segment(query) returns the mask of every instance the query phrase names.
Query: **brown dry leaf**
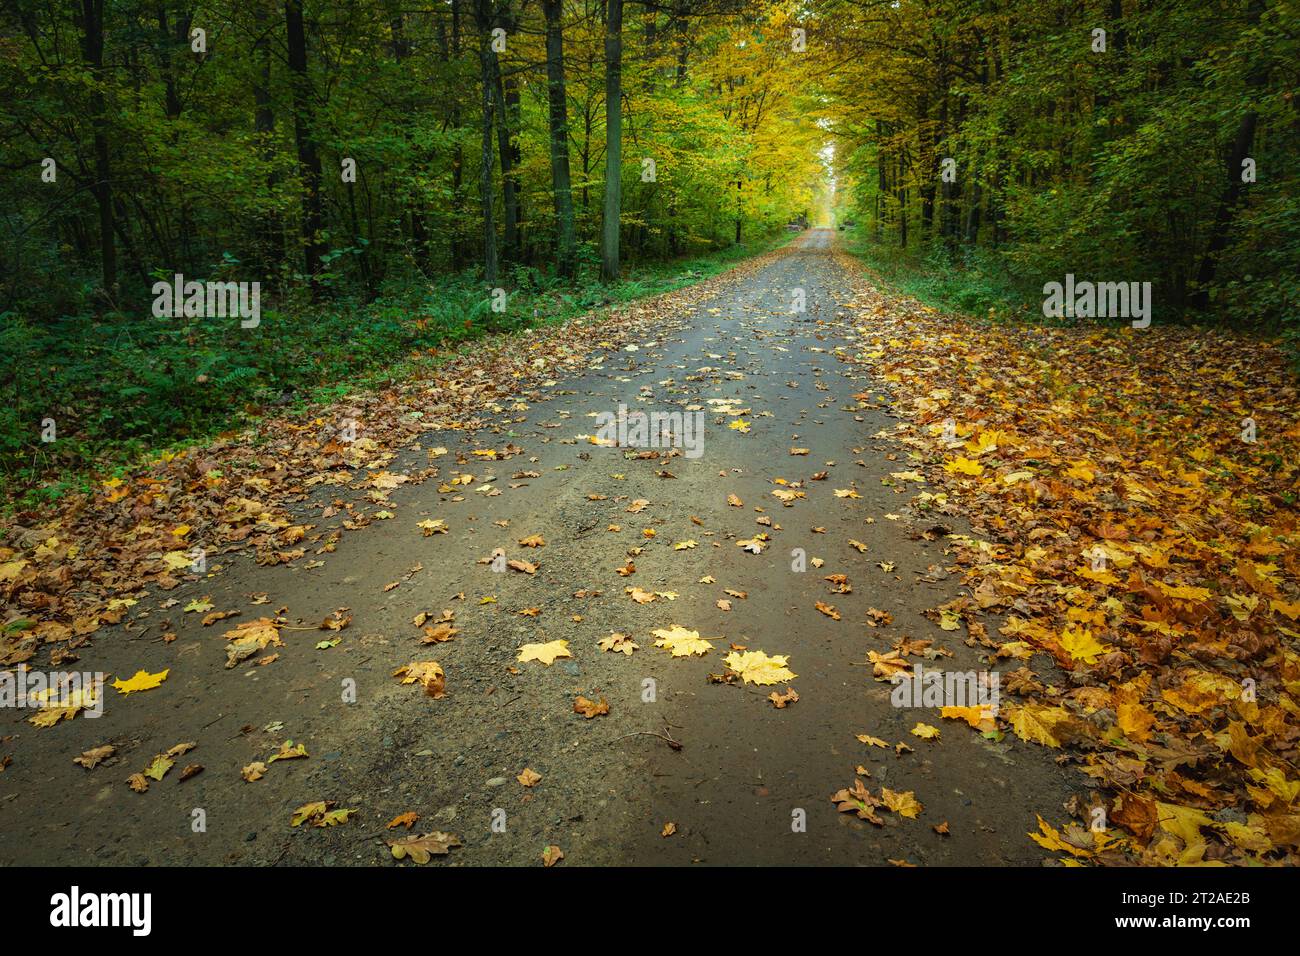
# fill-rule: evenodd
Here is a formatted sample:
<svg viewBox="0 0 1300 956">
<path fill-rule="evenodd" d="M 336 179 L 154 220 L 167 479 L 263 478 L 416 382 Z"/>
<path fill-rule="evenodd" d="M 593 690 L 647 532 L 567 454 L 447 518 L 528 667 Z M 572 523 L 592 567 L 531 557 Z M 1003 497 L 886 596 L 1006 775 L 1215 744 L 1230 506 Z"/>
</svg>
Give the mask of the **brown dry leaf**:
<svg viewBox="0 0 1300 956">
<path fill-rule="evenodd" d="M 516 778 L 519 783 L 526 788 L 531 788 L 542 780 L 543 776 L 530 768 L 525 768 Z"/>
<path fill-rule="evenodd" d="M 868 652 L 868 661 L 873 664 L 873 675 L 877 681 L 892 681 L 894 674 L 910 672 L 910 663 L 903 659 L 898 650 L 892 650 L 882 655 L 873 650 Z"/>
<path fill-rule="evenodd" d="M 398 861 L 408 858 L 418 864 L 428 863 L 433 856 L 444 856 L 449 854 L 451 848 L 463 845 L 459 837 L 445 832 L 435 831 L 418 836 L 404 837 L 388 843 L 393 857 Z"/>
<path fill-rule="evenodd" d="M 582 696 L 578 696 L 574 701 L 573 711 L 589 719 L 602 715 L 608 715 L 610 710 L 607 702 L 603 696 L 598 703 Z"/>
<path fill-rule="evenodd" d="M 247 621 L 228 631 L 223 635 L 229 642 L 226 647 L 227 657 L 226 668 L 232 668 L 242 661 L 265 649 L 268 645 L 284 646 L 279 637 L 279 625 L 271 619 L 263 617 L 253 621 Z"/>
<path fill-rule="evenodd" d="M 885 824 L 874 811 L 883 804 L 867 790 L 861 779 L 855 778 L 852 787 L 839 790 L 829 798 L 836 804 L 837 811 L 842 813 L 851 812 L 877 826 L 881 826 Z"/>
<path fill-rule="evenodd" d="M 111 745 L 103 745 L 86 751 L 72 760 L 89 771 L 116 752 L 116 748 Z"/>
<path fill-rule="evenodd" d="M 427 695 L 435 699 L 442 699 L 445 694 L 445 675 L 440 665 L 433 661 L 417 661 L 406 664 L 394 671 L 392 676 L 400 677 L 402 684 L 418 683 L 422 684 Z"/>
<path fill-rule="evenodd" d="M 816 610 L 836 621 L 841 621 L 841 616 L 837 609 L 833 606 L 820 601 L 816 601 L 815 606 Z"/>
<path fill-rule="evenodd" d="M 507 560 L 507 567 L 513 570 L 521 572 L 530 575 L 535 574 L 538 568 L 538 565 L 530 562 L 517 559 Z"/>
<path fill-rule="evenodd" d="M 423 628 L 423 636 L 420 643 L 426 645 L 451 641 L 456 634 L 460 633 L 459 629 L 447 623 L 440 623 L 434 626 L 427 626 Z"/>
<path fill-rule="evenodd" d="M 414 824 L 419 820 L 419 815 L 413 811 L 409 811 L 395 817 L 386 825 L 386 829 L 391 830 L 400 827 L 404 827 L 409 831 Z"/>
<path fill-rule="evenodd" d="M 676 833 L 677 831 L 677 827 L 675 823 L 670 821 L 670 822 L 665 823 L 661 831 L 661 837 L 666 838 Z"/>
<path fill-rule="evenodd" d="M 556 845 L 550 845 L 544 848 L 542 855 L 542 859 L 545 866 L 549 868 L 564 859 L 565 855 L 563 851 Z"/>
<path fill-rule="evenodd" d="M 344 607 L 338 608 L 322 621 L 319 629 L 333 631 L 340 631 L 348 627 L 352 620 L 352 615 L 348 614 L 349 608 Z M 391 590 L 391 588 L 385 588 L 385 590 Z"/>
<path fill-rule="evenodd" d="M 629 656 L 640 647 L 629 635 L 615 632 L 600 640 L 597 645 L 604 652 L 620 652 Z"/>
<path fill-rule="evenodd" d="M 535 548 L 543 547 L 547 544 L 542 536 L 538 534 L 533 534 L 518 540 L 517 544 L 524 547 Z"/>
<path fill-rule="evenodd" d="M 262 778 L 265 774 L 268 766 L 262 762 L 254 762 L 242 768 L 241 775 L 244 781 L 249 782 L 253 782 Z"/>
<path fill-rule="evenodd" d="M 768 697 L 772 702 L 776 709 L 784 709 L 789 704 L 796 702 L 800 699 L 798 694 L 790 687 L 786 687 L 785 692 L 780 694 L 774 691 Z"/>
<path fill-rule="evenodd" d="M 823 580 L 829 581 L 831 585 L 830 589 L 831 593 L 846 594 L 852 593 L 852 587 L 847 576 L 843 574 L 832 574 L 824 577 Z"/>
</svg>

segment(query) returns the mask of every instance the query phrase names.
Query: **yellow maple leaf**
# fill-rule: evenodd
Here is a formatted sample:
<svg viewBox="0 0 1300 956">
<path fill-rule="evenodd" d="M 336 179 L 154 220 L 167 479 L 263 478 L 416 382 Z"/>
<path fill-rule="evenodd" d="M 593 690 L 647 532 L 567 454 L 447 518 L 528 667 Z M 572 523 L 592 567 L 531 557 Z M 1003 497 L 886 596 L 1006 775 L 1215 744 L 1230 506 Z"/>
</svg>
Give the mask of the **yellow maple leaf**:
<svg viewBox="0 0 1300 956">
<path fill-rule="evenodd" d="M 1271 610 L 1285 616 L 1293 621 L 1300 617 L 1300 600 L 1293 602 L 1286 602 L 1276 599 L 1271 599 L 1269 605 Z"/>
<path fill-rule="evenodd" d="M 561 639 L 543 643 L 531 643 L 523 645 L 519 650 L 518 661 L 523 662 L 536 660 L 549 667 L 559 657 L 569 658 L 573 656 L 568 649 L 568 641 Z"/>
<path fill-rule="evenodd" d="M 690 630 L 674 623 L 669 629 L 655 629 L 652 633 L 658 637 L 654 646 L 666 649 L 675 657 L 695 655 L 702 655 L 714 647 L 708 639 L 701 639 L 698 631 Z"/>
<path fill-rule="evenodd" d="M 960 455 L 959 457 L 945 464 L 943 469 L 951 474 L 963 474 L 973 476 L 978 476 L 984 473 L 984 466 L 977 462 Z"/>
<path fill-rule="evenodd" d="M 1048 707 L 1031 704 L 1027 704 L 1014 710 L 1008 715 L 1013 731 L 1023 740 L 1055 748 L 1061 747 L 1061 742 L 1056 735 L 1058 725 L 1069 718 L 1069 713 L 1063 707 Z"/>
<path fill-rule="evenodd" d="M 1155 586 L 1167 596 L 1175 599 L 1199 602 L 1207 600 L 1211 592 L 1206 588 L 1187 585 L 1171 586 L 1159 581 L 1154 581 Z"/>
<path fill-rule="evenodd" d="M 1070 656 L 1073 660 L 1082 661 L 1088 664 L 1094 664 L 1108 649 L 1098 642 L 1092 635 L 1090 630 L 1082 628 L 1067 628 L 1061 635 L 1059 641 L 1060 645 Z"/>
<path fill-rule="evenodd" d="M 138 670 L 134 676 L 125 681 L 118 679 L 111 685 L 123 694 L 157 688 L 167 678 L 170 668 L 155 674 L 150 674 L 143 670 Z"/>
<path fill-rule="evenodd" d="M 1065 841 L 1059 832 L 1039 816 L 1037 818 L 1041 833 L 1029 833 L 1028 836 L 1045 849 L 1052 851 L 1061 851 L 1069 853 L 1076 857 L 1084 858 L 1094 856 L 1094 851 L 1083 847 L 1079 847 Z"/>
<path fill-rule="evenodd" d="M 769 685 L 792 680 L 798 676 L 788 669 L 788 656 L 782 655 L 769 656 L 761 651 L 747 651 L 742 653 L 733 651 L 724 660 L 725 665 L 739 675 L 743 681 L 760 685 Z"/>
<path fill-rule="evenodd" d="M 978 728 L 982 723 L 992 720 L 994 716 L 987 707 L 979 706 L 962 707 L 958 706 L 942 706 L 940 711 L 942 719 L 964 720 L 972 727 Z"/>
<path fill-rule="evenodd" d="M 915 797 L 913 791 L 898 792 L 882 787 L 881 792 L 881 798 L 888 809 L 906 818 L 915 819 L 923 809 L 923 805 Z"/>
<path fill-rule="evenodd" d="M 1156 801 L 1159 828 L 1177 837 L 1182 840 L 1186 849 L 1191 850 L 1204 845 L 1204 838 L 1200 831 L 1200 827 L 1213 825 L 1212 819 L 1202 811 L 1194 808 Z"/>
<path fill-rule="evenodd" d="M 164 554 L 162 559 L 167 568 L 171 570 L 179 570 L 190 567 L 194 560 L 188 552 L 181 550 L 173 550 Z"/>
<path fill-rule="evenodd" d="M 1294 803 L 1300 795 L 1300 781 L 1287 779 L 1284 772 L 1278 767 L 1270 767 L 1266 772 L 1257 768 L 1251 767 L 1248 772 L 1252 779 L 1261 784 L 1288 804 Z"/>
</svg>

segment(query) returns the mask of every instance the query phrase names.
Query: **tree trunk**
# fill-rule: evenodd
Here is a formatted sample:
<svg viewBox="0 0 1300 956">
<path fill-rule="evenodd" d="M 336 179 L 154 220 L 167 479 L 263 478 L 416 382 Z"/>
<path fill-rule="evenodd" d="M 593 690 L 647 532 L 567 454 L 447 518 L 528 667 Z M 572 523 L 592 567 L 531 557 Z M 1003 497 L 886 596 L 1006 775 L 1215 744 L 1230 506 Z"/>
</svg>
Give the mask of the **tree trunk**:
<svg viewBox="0 0 1300 956">
<path fill-rule="evenodd" d="M 510 118 L 498 53 L 489 46 L 488 50 L 497 119 L 497 148 L 501 172 L 504 218 L 504 253 L 507 258 L 518 259 L 519 247 L 518 222 L 519 222 L 516 175 L 512 170 L 513 154 L 511 145 Z M 508 0 L 496 17 L 496 23 L 504 29 L 510 29 Z"/>
<path fill-rule="evenodd" d="M 276 146 L 274 140 L 276 121 L 271 95 L 272 58 L 271 38 L 268 34 L 267 24 L 270 18 L 270 4 L 259 2 L 254 6 L 254 18 L 257 34 L 254 50 L 256 64 L 253 92 L 255 108 L 254 123 L 255 140 L 260 157 L 270 171 L 267 178 L 267 195 L 275 195 L 280 178 L 275 169 Z M 264 274 L 270 275 L 281 265 L 284 253 L 282 227 L 278 213 L 268 210 L 259 215 L 256 228 L 258 255 Z"/>
<path fill-rule="evenodd" d="M 1231 146 L 1225 160 L 1228 183 L 1218 205 L 1206 250 L 1202 257 L 1197 271 L 1195 291 L 1190 304 L 1202 312 L 1209 307 L 1210 287 L 1214 281 L 1220 255 L 1227 246 L 1230 230 L 1243 194 L 1242 165 L 1252 150 L 1258 119 L 1257 111 L 1250 109 L 1242 115 Z M 1252 93 L 1262 87 L 1267 79 L 1263 68 L 1256 66 L 1245 76 L 1245 85 Z M 1247 22 L 1252 29 L 1259 23 L 1265 5 L 1259 0 L 1255 0 L 1248 6 Z"/>
<path fill-rule="evenodd" d="M 522 152 L 519 144 L 518 135 L 521 130 L 522 112 L 518 78 L 509 75 L 504 82 L 504 112 L 510 129 L 514 131 L 515 135 L 507 138 L 506 152 L 508 151 L 511 171 L 509 181 L 512 188 L 512 205 L 515 223 L 516 251 L 522 260 L 527 243 L 523 231 L 524 213 L 524 194 L 520 174 L 522 162 Z"/>
<path fill-rule="evenodd" d="M 621 204 L 621 138 L 622 134 L 621 95 L 622 16 L 623 0 L 608 0 L 605 42 L 606 74 L 606 177 L 604 198 L 601 279 L 607 282 L 617 281 L 619 274 L 619 243 Z"/>
<path fill-rule="evenodd" d="M 425 272 L 432 271 L 431 251 L 424 210 L 415 195 L 410 195 L 405 202 L 415 262 Z M 407 59 L 412 51 L 412 45 L 405 33 L 405 18 L 400 6 L 400 0 L 387 0 L 386 8 L 389 16 L 392 54 L 395 62 L 400 65 Z M 446 54 L 445 31 L 440 46 L 445 61 Z M 354 200 L 350 194 L 349 203 Z"/>
<path fill-rule="evenodd" d="M 563 47 L 562 0 L 542 0 L 546 23 L 546 64 L 548 87 L 551 173 L 557 224 L 556 229 L 557 273 L 562 277 L 572 277 L 576 270 L 576 245 L 568 146 L 567 94 L 565 84 Z"/>
<path fill-rule="evenodd" d="M 452 158 L 452 205 L 458 222 L 466 219 L 463 196 L 464 158 L 460 138 L 457 136 Z M 461 41 L 460 16 L 462 0 L 450 0 L 451 14 L 451 44 L 448 63 L 458 64 L 461 56 Z M 464 266 L 465 256 L 459 230 L 452 230 L 449 241 L 454 271 L 459 272 Z M 457 130 L 461 127 L 460 97 L 453 95 L 450 112 L 450 125 Z"/>
<path fill-rule="evenodd" d="M 1196 286 L 1191 305 L 1202 311 L 1208 308 L 1210 287 L 1214 280 L 1220 255 L 1227 246 L 1230 228 L 1242 194 L 1242 162 L 1250 154 L 1258 119 L 1257 114 L 1252 110 L 1242 116 L 1230 150 L 1226 158 L 1227 187 L 1218 205 L 1207 248 L 1200 261 L 1196 279 Z"/>
<path fill-rule="evenodd" d="M 111 183 L 111 169 L 106 128 L 107 123 L 105 97 L 103 92 L 104 16 L 104 0 L 82 0 L 83 58 L 94 82 L 89 103 L 93 135 L 95 178 L 93 193 L 98 208 L 101 258 L 101 280 L 105 294 L 111 297 L 116 294 L 117 268 L 114 212 Z"/>
<path fill-rule="evenodd" d="M 498 255 L 494 216 L 494 202 L 492 172 L 493 159 L 493 81 L 491 39 L 491 23 L 490 0 L 475 0 L 475 14 L 479 29 L 479 51 L 482 113 L 481 162 L 480 188 L 483 225 L 483 260 L 485 280 L 490 284 L 498 280 Z"/>
<path fill-rule="evenodd" d="M 316 295 L 319 291 L 315 280 L 320 273 L 324 249 L 321 237 L 323 222 L 321 189 L 322 183 L 321 161 L 315 139 L 313 107 L 307 68 L 307 55 L 302 0 L 285 0 L 285 8 L 288 50 L 288 63 L 292 76 L 292 92 L 295 136 L 299 166 L 303 181 L 303 220 L 304 270 L 311 283 L 312 294 Z"/>
</svg>

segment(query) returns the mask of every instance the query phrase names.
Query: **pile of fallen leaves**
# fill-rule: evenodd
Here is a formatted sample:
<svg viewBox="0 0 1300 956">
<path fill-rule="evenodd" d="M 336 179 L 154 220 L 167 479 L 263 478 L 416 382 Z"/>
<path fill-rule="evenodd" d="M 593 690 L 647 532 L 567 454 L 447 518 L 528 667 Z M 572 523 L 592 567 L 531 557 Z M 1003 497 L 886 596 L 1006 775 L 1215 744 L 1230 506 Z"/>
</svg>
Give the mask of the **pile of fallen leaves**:
<svg viewBox="0 0 1300 956">
<path fill-rule="evenodd" d="M 854 291 L 860 350 L 839 357 L 869 365 L 880 388 L 857 396 L 861 407 L 891 403 L 903 420 L 888 436 L 908 446 L 917 492 L 912 505 L 920 515 L 963 514 L 973 523 L 973 536 L 951 535 L 969 593 L 936 610 L 942 624 L 965 625 L 970 646 L 982 646 L 1003 674 L 998 725 L 1027 741 L 1060 751 L 1059 762 L 1076 765 L 1090 780 L 1089 796 L 1065 808 L 1076 818 L 1058 829 L 1042 819 L 1035 840 L 1072 863 L 1269 864 L 1300 862 L 1300 529 L 1300 420 L 1296 378 L 1273 343 L 1198 328 L 999 327 L 937 313 L 910 300 L 887 300 L 865 283 Z"/>
</svg>

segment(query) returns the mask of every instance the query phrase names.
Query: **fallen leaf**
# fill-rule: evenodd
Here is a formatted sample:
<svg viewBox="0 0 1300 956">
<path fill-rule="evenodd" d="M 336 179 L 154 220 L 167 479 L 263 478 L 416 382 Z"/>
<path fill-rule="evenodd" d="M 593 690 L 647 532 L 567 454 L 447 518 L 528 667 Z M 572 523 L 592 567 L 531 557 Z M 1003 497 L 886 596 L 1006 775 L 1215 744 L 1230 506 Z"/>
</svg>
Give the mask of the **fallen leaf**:
<svg viewBox="0 0 1300 956">
<path fill-rule="evenodd" d="M 568 640 L 561 639 L 545 643 L 528 643 L 519 648 L 518 662 L 538 661 L 547 666 L 552 665 L 555 660 L 560 657 L 568 658 L 573 656 L 568 649 Z"/>
<path fill-rule="evenodd" d="M 460 838 L 454 835 L 439 831 L 435 831 L 420 836 L 406 837 L 388 843 L 393 857 L 398 861 L 408 858 L 418 864 L 428 863 L 433 856 L 444 856 L 449 854 L 451 848 L 462 846 Z"/>
</svg>

